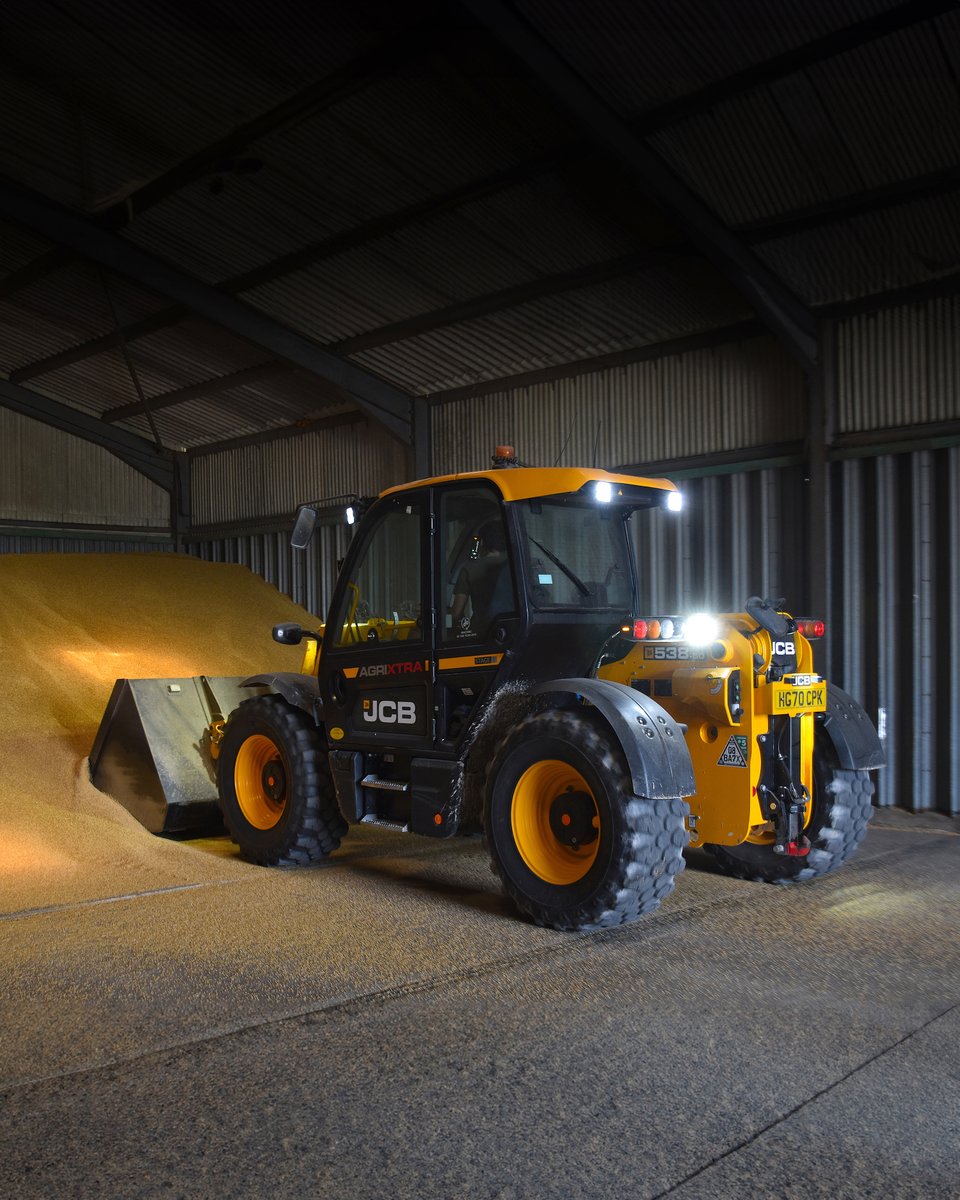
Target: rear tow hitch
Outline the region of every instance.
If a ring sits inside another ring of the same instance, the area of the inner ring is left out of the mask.
[[[803,833],[807,803],[805,795],[797,793],[793,786],[785,786],[775,790],[760,784],[758,794],[765,817],[774,824],[775,837],[774,852],[779,855],[794,857],[805,857],[811,849],[811,843]]]

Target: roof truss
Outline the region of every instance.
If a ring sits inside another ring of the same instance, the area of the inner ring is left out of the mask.
[[[348,391],[361,408],[409,446],[413,443],[411,398],[392,385],[352,363],[339,358],[257,310],[172,267],[129,242],[37,194],[7,180],[0,180],[0,215],[31,230],[86,259],[132,280],[277,356]],[[122,330],[108,336],[119,341],[129,341],[128,333]],[[18,372],[16,380],[22,382],[25,374]]]

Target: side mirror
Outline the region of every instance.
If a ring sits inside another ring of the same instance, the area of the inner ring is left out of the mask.
[[[300,644],[304,636],[304,632],[301,626],[297,623],[280,623],[273,627],[272,632],[273,640],[281,644],[290,645],[296,645]]]
[[[302,505],[298,510],[296,520],[290,541],[292,546],[297,549],[306,549],[312,538],[317,522],[317,512],[312,506]]]

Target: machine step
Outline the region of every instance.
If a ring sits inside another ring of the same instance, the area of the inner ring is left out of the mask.
[[[409,791],[409,783],[401,781],[379,779],[379,778],[373,775],[367,775],[360,782],[360,786],[367,788],[401,793]]]
[[[409,833],[410,829],[408,824],[402,821],[386,819],[372,814],[367,814],[361,818],[361,823],[368,824],[391,830],[395,832]]]

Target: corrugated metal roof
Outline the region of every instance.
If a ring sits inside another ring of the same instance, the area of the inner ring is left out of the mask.
[[[127,280],[82,263],[73,263],[45,276],[9,297],[0,298],[0,369],[9,372],[65,349],[79,345],[115,330],[114,312],[121,323],[137,320],[159,310],[165,304],[160,298]]]
[[[593,0],[588,7],[577,0],[518,0],[517,6],[603,98],[624,115],[638,115],[894,6],[897,0],[818,0],[814,3],[784,5],[762,0],[696,0]]]
[[[288,425],[300,419],[343,410],[345,394],[323,380],[290,369],[264,382],[226,388],[150,413],[164,445],[191,447]],[[123,354],[115,349],[30,381],[30,389],[98,417],[108,409],[140,401]],[[188,348],[178,347],[174,335],[167,339],[174,352],[151,369],[142,357],[134,361],[146,400],[196,382],[197,370],[189,368]],[[149,418],[138,414],[119,423],[151,441],[154,436]]]
[[[216,379],[272,359],[264,350],[238,338],[210,323],[193,318],[130,343],[128,350],[146,396],[156,395],[202,381]]]
[[[256,435],[289,426],[311,417],[321,417],[348,410],[348,406],[331,404],[322,394],[311,397],[292,399],[287,391],[279,389],[236,388],[214,394],[173,409],[162,409],[153,414],[154,423],[163,444],[176,449],[194,449],[211,443],[239,437]],[[150,441],[154,437],[147,417],[139,417],[122,424]]]
[[[512,189],[511,195],[477,203],[302,270],[243,294],[246,300],[314,338],[329,342],[452,304],[620,255],[635,247],[635,241],[590,217],[578,219],[575,199],[555,187]]]
[[[317,77],[340,66],[378,39],[389,20],[389,7],[366,0],[353,5],[353,15],[331,23],[316,5],[274,4],[267,22],[252,3],[233,4],[220,11],[172,6],[160,0],[141,0],[133,6],[120,0],[32,0],[6,16],[3,47],[8,58],[32,67],[41,86],[26,78],[7,97],[17,105],[6,110],[29,118],[29,139],[22,137],[22,159],[44,173],[53,163],[63,178],[60,189],[42,189],[67,203],[93,206],[150,177],[275,104]]]
[[[688,335],[749,314],[748,308],[718,275],[698,275],[699,286],[691,287],[680,266],[672,272],[658,266],[638,275],[557,295],[486,317],[357,354],[353,359],[370,369],[393,379],[410,392],[425,394],[632,347],[653,344],[678,331]]]
[[[241,294],[243,301],[321,347],[367,336],[353,361],[400,388],[421,394],[579,361],[729,325],[752,311],[737,289],[751,272],[750,255],[725,278],[691,244],[704,230],[679,230],[681,206],[656,205],[617,164],[590,158],[576,123],[517,57],[498,46],[494,34],[452,21],[444,8],[421,25],[428,4],[361,0],[346,10],[288,0],[265,16],[254,0],[209,0],[196,10],[155,0],[16,0],[5,15],[0,172],[74,208],[90,210],[163,178],[119,234],[211,287],[436,197],[438,206],[324,259],[292,270]],[[946,193],[869,212],[869,190],[960,164],[960,128],[955,81],[960,69],[960,17],[952,12],[797,68],[793,57],[777,78],[747,82],[665,128],[648,143],[725,223],[736,227],[866,192],[865,211],[760,243],[752,253],[809,304],[829,303],[949,274],[958,252],[956,195]],[[602,98],[628,118],[644,114],[894,8],[896,0],[825,0],[773,10],[764,0],[600,0],[588,10],[571,0],[519,0],[518,9]],[[96,269],[67,265],[0,300],[0,370],[10,371],[114,331],[115,322]],[[275,427],[344,403],[343,392],[291,370],[188,400],[156,413],[155,426],[171,445],[195,445]],[[160,395],[268,362],[279,351],[194,320],[131,340],[127,350],[146,396]],[[26,381],[27,386],[93,415],[137,399],[124,357],[116,349]],[[170,302],[110,275],[110,296],[121,324],[164,309]],[[0,249],[0,282],[46,252],[43,240],[19,234]],[[630,258],[601,283],[570,277],[571,272]],[[222,161],[221,139],[256,118],[255,130]],[[640,269],[641,257],[667,246],[677,259]],[[174,177],[163,174],[206,148],[197,165]],[[471,317],[442,310],[477,301]],[[529,284],[546,290],[539,298],[513,292]],[[149,422],[136,415],[128,426],[149,434]],[[394,323],[422,318],[416,335]],[[485,183],[509,171],[510,186]]]
[[[212,282],[227,279],[324,236],[491,174],[569,138],[567,123],[554,119],[553,127],[538,140],[518,131],[511,114],[483,108],[485,97],[454,94],[439,71],[383,78],[330,110],[253,144],[251,151],[264,165],[255,175],[222,175],[223,190],[212,194],[209,177],[184,189],[139,217],[126,233],[132,240]]]
[[[30,390],[95,416],[100,416],[105,410],[138,401],[138,397],[121,350],[113,349],[91,359],[87,359],[31,380],[25,386]]]
[[[654,136],[650,143],[726,221],[736,226],[794,208],[937,170],[960,160],[960,123],[955,82],[944,68],[941,23],[926,22],[829,59],[774,85],[750,90]]]
[[[831,116],[859,173],[863,186],[869,187],[895,179],[903,179],[955,163],[960,155],[960,123],[956,79],[945,69],[943,40],[952,26],[954,50],[960,47],[960,25],[955,21],[924,24],[874,42],[810,69],[810,76],[822,103]]]
[[[921,283],[960,271],[960,191],[886,209],[758,245],[756,253],[808,303],[822,305]]]
[[[0,283],[6,275],[33,261],[51,249],[51,244],[11,224],[0,222]]]

